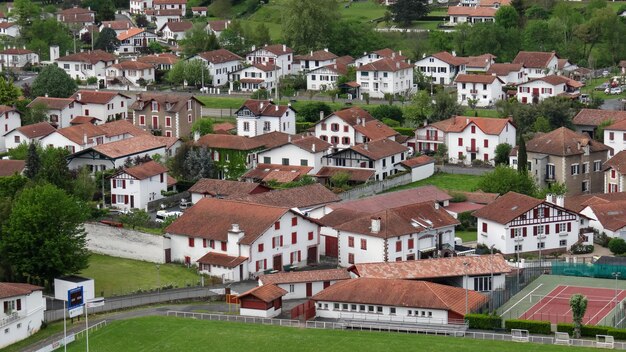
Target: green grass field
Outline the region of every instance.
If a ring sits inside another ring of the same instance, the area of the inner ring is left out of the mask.
[[[479,117],[483,117],[498,118],[500,117],[498,111],[494,109],[479,109],[473,110],[475,109],[466,108],[464,112],[464,116],[473,116],[477,115]]]
[[[390,189],[389,192],[413,188],[428,185],[433,185],[445,190],[472,191],[476,191],[481,178],[480,176],[466,175],[442,173],[437,173],[426,179]]]
[[[186,268],[185,266],[177,264],[160,264],[157,274],[156,264],[147,262],[113,257],[96,254],[91,254],[89,261],[89,267],[79,274],[95,280],[95,286],[96,296],[105,296],[120,295],[130,293],[140,289],[145,290],[156,289],[160,280],[161,286],[166,286],[171,284],[180,287],[184,287],[189,284],[194,285],[201,279],[195,270]]]
[[[496,352],[506,351],[511,352],[551,352],[570,351],[571,347],[478,340],[448,337],[388,333],[305,329],[249,324],[208,321],[168,317],[148,317],[115,322],[89,335],[90,351],[94,352],[143,351],[246,351],[296,351],[300,352],[313,351],[331,351],[336,352],[351,351],[416,351],[425,352],[444,351],[467,352],[471,351]],[[85,340],[81,339],[69,345],[67,350],[71,352],[85,351]],[[576,348],[576,351],[591,351],[591,349]]]
[[[595,97],[598,97],[604,99],[615,99],[622,98],[626,97],[626,92],[622,92],[621,94],[617,95],[613,95],[605,94],[604,91],[595,91],[595,87],[600,85],[603,83],[609,82],[613,76],[613,73],[606,78],[602,77],[589,80],[585,83],[585,86],[581,88],[582,93],[591,94]]]
[[[463,243],[469,242],[473,242],[477,241],[477,232],[475,231],[457,231],[459,230],[455,231],[455,237],[459,237],[462,239]]]

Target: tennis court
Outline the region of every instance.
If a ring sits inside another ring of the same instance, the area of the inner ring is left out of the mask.
[[[520,317],[521,319],[549,321],[553,323],[568,322],[572,322],[572,312],[569,303],[570,297],[575,294],[583,294],[587,299],[587,309],[583,320],[583,324],[588,325],[597,325],[623,301],[626,297],[626,291],[613,289],[559,285],[547,295],[535,295],[531,294],[528,299],[535,304]]]

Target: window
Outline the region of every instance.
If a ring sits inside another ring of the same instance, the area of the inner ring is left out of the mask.
[[[375,307],[377,308],[377,312],[378,314],[382,314],[383,312],[383,308],[384,307],[380,306]]]
[[[589,162],[585,162],[584,164],[583,162],[582,173],[584,174],[589,173]]]
[[[203,242],[203,248],[207,248],[208,244],[207,246],[207,239],[203,239],[202,244]]]
[[[265,244],[261,243],[259,244],[258,245],[258,252],[260,253],[264,251],[264,245]]]
[[[146,125],[145,124],[145,115],[140,115],[139,118],[139,124],[142,126]]]
[[[190,114],[188,114],[188,122],[191,123],[192,121],[192,115]]]
[[[271,164],[271,157],[263,157],[263,163],[267,164]]]
[[[489,276],[486,276],[482,277],[475,277],[474,280],[474,291],[484,292],[485,291],[491,291],[492,287],[491,277]]]
[[[210,240],[209,245],[212,249],[215,249],[215,242],[214,240]]]
[[[308,233],[308,240],[310,241],[314,240],[314,234],[312,231]]]
[[[165,127],[171,127],[171,117],[167,116],[165,118]]]
[[[488,224],[483,222],[482,225],[482,230],[483,232],[487,232],[488,226]]]
[[[291,225],[293,226],[297,226],[298,222],[298,218],[296,217],[292,217],[291,221]]]
[[[265,270],[266,268],[265,264],[266,260],[260,260],[256,261],[256,270],[257,272]]]
[[[458,138],[458,146],[463,146],[463,138]]]
[[[332,123],[331,126],[331,131],[338,132],[339,130],[339,124],[335,123]]]
[[[353,253],[349,253],[348,256],[348,262],[349,264],[353,264],[355,263],[354,259],[354,255]]]
[[[388,314],[393,315],[397,314],[396,313],[396,308],[394,307],[390,307],[390,313]]]
[[[347,145],[351,144],[350,143],[350,137],[342,137],[342,144]]]
[[[292,232],[291,237],[291,242],[292,244],[296,244],[297,242],[297,232]]]
[[[368,312],[372,312],[373,314],[374,310],[374,306],[370,306],[372,305],[368,306]]]
[[[243,122],[243,130],[247,132],[248,130],[249,132],[249,122]]]
[[[476,133],[476,126],[472,125],[471,128],[471,132],[472,134]]]
[[[597,160],[595,161],[594,162],[594,168],[593,166],[594,170],[592,171],[597,172],[601,170],[601,163],[602,165],[601,161]]]
[[[486,139],[484,139],[484,147],[487,148],[489,147],[489,141]]]
[[[223,251],[227,251],[227,242],[221,242],[221,250]]]
[[[303,166],[308,166],[308,160],[304,159],[301,159],[300,161],[300,165]]]
[[[545,247],[545,242],[541,241],[543,242],[538,242],[537,245],[537,249],[544,249]]]
[[[195,247],[195,239],[191,237],[189,237],[188,240],[189,247]]]
[[[413,249],[414,247],[414,240],[415,239],[411,238],[409,239],[408,240],[408,246],[407,244],[408,249]]]
[[[283,237],[281,236],[276,236],[272,238],[272,248],[276,248],[282,246],[283,244]]]
[[[401,241],[397,241],[396,244],[396,252],[398,252],[402,251],[402,243]]]
[[[339,137],[335,136],[331,136],[331,144],[338,144],[339,142]]]
[[[609,140],[612,141],[614,140],[614,132],[609,132]]]
[[[347,133],[348,131],[349,133],[349,127],[348,125],[344,125],[343,130],[343,131]]]
[[[322,123],[321,126],[321,130],[327,130],[327,125],[326,123]]]
[[[590,181],[586,180],[582,182],[581,187],[582,192],[588,192],[589,190],[589,182]]]
[[[559,242],[559,246],[562,247],[567,247],[567,240],[560,240]]]
[[[338,303],[334,303],[334,308],[335,310],[339,310],[340,307]]]
[[[350,236],[348,238],[348,245],[350,248],[354,248],[354,237]]]
[[[280,228],[280,222],[275,222],[274,226],[275,230],[279,230]]]
[[[14,142],[18,144],[20,143],[20,136],[14,136]]]
[[[579,173],[579,164],[572,164],[570,168],[571,172],[571,175],[578,175]]]
[[[365,239],[361,239],[361,249],[363,250],[367,250],[367,240]]]
[[[153,101],[151,104],[151,109],[153,112],[158,111],[159,107],[157,102]]]
[[[522,246],[523,245],[519,244],[514,246],[516,247],[514,248],[515,252],[522,252]]]

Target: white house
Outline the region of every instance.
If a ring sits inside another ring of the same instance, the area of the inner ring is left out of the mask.
[[[306,72],[307,82],[307,90],[320,91],[337,88],[337,81],[339,77],[347,75],[349,66],[353,65],[354,59],[349,56],[343,56],[336,59],[335,63],[320,67]]]
[[[138,57],[137,60],[138,61],[151,64],[158,70],[165,71],[169,70],[181,59],[174,54],[168,53],[158,53],[160,54],[149,55]]]
[[[404,167],[411,172],[411,179],[413,183],[420,180],[425,179],[433,175],[435,171],[435,159],[432,158],[426,155],[420,155],[420,156],[408,159],[401,162],[400,164]]]
[[[449,53],[445,51],[426,56],[415,62],[415,66],[424,76],[429,77],[433,83],[447,85],[452,83],[457,74],[465,72],[466,59],[462,57],[457,57],[455,52]]]
[[[211,21],[207,21],[207,24],[206,29],[208,33],[213,33],[218,38],[219,38],[222,32],[226,29],[227,29],[231,22],[230,20],[209,20]]]
[[[185,39],[185,32],[193,28],[193,23],[189,21],[177,21],[175,22],[168,22],[159,28],[159,30],[162,34],[162,39],[175,42],[181,40]]]
[[[130,11],[128,11],[132,14],[144,14],[146,10],[151,9],[152,9],[152,0],[130,0]]]
[[[18,37],[20,34],[20,29],[17,23],[13,22],[0,22],[0,35],[6,36],[14,38]]]
[[[118,92],[108,91],[100,91],[78,90],[71,98],[76,100],[82,108],[82,116],[92,116],[98,119],[99,124],[106,122],[123,119],[127,118],[128,109],[131,102],[131,98]],[[104,121],[99,119],[107,119]]]
[[[132,27],[132,23],[130,21],[126,20],[115,20],[113,21],[102,21],[102,22],[98,28],[98,31],[101,32],[106,28],[109,28],[114,30],[116,34],[117,35],[118,35],[128,30]]]
[[[90,51],[77,53],[58,58],[55,60],[58,66],[66,71],[66,72],[70,77],[85,80],[90,77],[97,77],[101,82],[105,82],[106,72],[106,68],[115,63],[117,59],[115,55],[106,52],[101,50],[96,50],[94,51]]]
[[[176,22],[181,20],[185,13],[178,9],[151,9],[145,11],[146,17],[154,23],[156,28],[161,28],[165,24],[169,22]]]
[[[123,210],[129,210],[134,208],[147,210],[147,206],[149,202],[163,198],[162,192],[167,191],[168,183],[168,169],[164,166],[154,161],[149,161],[133,167],[125,168],[117,172],[110,177],[111,187],[111,202],[112,206]]]
[[[457,88],[457,99],[458,103],[465,106],[469,106],[469,100],[471,99],[475,101],[477,107],[484,107],[493,106],[496,102],[505,98],[505,94],[503,91],[504,82],[496,76],[490,75],[468,74],[460,74],[456,77],[455,81]]]
[[[516,128],[510,119],[456,116],[451,118],[421,127],[416,130],[416,149],[421,152],[428,151],[436,151],[442,143],[448,147],[448,158],[452,163],[461,162],[468,164],[477,159],[487,162],[492,163],[495,156],[495,150],[498,144],[506,143],[512,146],[516,146]]]
[[[399,164],[410,156],[410,152],[409,148],[391,140],[385,138],[355,145],[324,156],[326,166],[343,167],[354,169],[369,169],[374,170],[374,176],[375,180],[383,180],[390,176],[394,175],[403,170],[403,167]]]
[[[92,146],[105,143],[105,132],[97,126],[89,123],[85,123],[63,128],[60,128],[44,137],[40,141],[41,146],[46,147],[50,146],[57,148],[63,148],[73,153],[83,150]]]
[[[239,315],[252,316],[264,318],[272,318],[282,314],[282,297],[288,292],[283,289],[275,285],[270,284],[262,286],[255,287],[237,296],[237,298],[240,302]]]
[[[281,68],[273,64],[267,64],[255,63],[250,66],[241,69],[230,74],[230,84],[231,90],[235,89],[235,82],[239,82],[239,90],[243,92],[253,92],[259,89],[264,89],[271,90],[275,87],[280,76]]]
[[[617,120],[619,121],[609,120],[613,122],[608,126],[604,128],[604,144],[612,148],[609,152],[609,156],[614,156],[622,151],[626,150],[626,120]]]
[[[324,118],[322,114],[320,121],[315,126],[315,136],[332,144],[336,150],[347,148],[356,144],[384,138],[394,139],[397,134],[397,132],[381,122],[375,119],[366,111],[358,106],[336,111]]]
[[[604,177],[604,193],[608,193],[625,192],[626,190],[625,184],[626,178],[626,151],[620,151],[603,164]]]
[[[449,22],[446,24],[453,26],[463,23],[474,24],[474,23],[491,22],[495,22],[495,16],[497,9],[491,7],[459,6],[449,6],[447,13],[449,17]]]
[[[137,28],[133,27],[118,34],[117,38],[120,42],[120,46],[116,49],[116,53],[121,55],[128,54],[133,54],[140,53],[143,48],[147,48],[150,43],[157,41],[157,35],[153,33],[147,31],[143,28]]]
[[[561,96],[573,98],[577,98],[580,94],[580,89],[583,85],[582,83],[563,76],[550,75],[544,77],[532,79],[517,86],[517,100],[524,104],[540,102],[549,97]]]
[[[261,151],[257,155],[257,159],[260,163],[269,164],[296,165],[312,167],[311,174],[317,173],[323,164],[323,157],[328,154],[331,144],[313,136],[298,135],[290,138],[288,143]]]
[[[228,83],[229,75],[231,73],[241,70],[243,66],[242,64],[243,58],[225,49],[220,49],[201,53],[191,58],[201,60],[207,64],[212,80],[210,84],[215,87],[219,87]]]
[[[554,203],[513,192],[509,192],[484,207],[472,213],[477,218],[478,236],[478,243],[494,248],[506,255],[522,253],[535,253],[539,251],[546,253],[567,251],[575,243],[591,244],[594,239],[580,233],[582,217],[577,213],[563,207],[563,196]]]
[[[396,52],[388,48],[383,49],[371,52],[364,52],[363,56],[356,58],[355,62],[355,66],[358,67],[377,61],[381,59],[388,58],[399,61],[403,61],[407,59],[407,57],[402,55],[401,51]]]
[[[127,86],[125,87],[134,86],[139,86],[143,83],[153,82],[155,79],[155,68],[150,64],[138,61],[124,61],[117,64],[115,64],[107,68],[107,80],[109,84]],[[116,80],[120,83],[115,84]]]
[[[523,64],[501,63],[495,63],[490,66],[486,74],[494,75],[498,77],[505,85],[517,85],[526,82],[527,78]]]
[[[618,200],[616,201],[602,201],[592,202],[583,209],[580,214],[589,218],[589,226],[600,233],[604,233],[611,238],[621,238],[626,240],[626,216],[625,212],[626,206],[626,201],[622,200]]]
[[[43,287],[22,283],[18,283],[0,282],[0,304],[2,308],[0,312],[0,326],[2,329],[0,336],[0,348],[3,348],[28,337],[36,333],[40,328],[44,319],[44,312],[46,308],[46,302],[42,295]]]
[[[21,113],[14,107],[4,105],[0,105],[0,151],[6,150],[6,146],[5,139],[4,135],[9,132],[14,130],[21,126]]]
[[[58,11],[57,14],[57,21],[65,24],[69,26],[76,26],[83,27],[89,25],[93,25],[95,21],[95,11],[93,11],[88,8],[87,9],[74,6],[74,7]]]
[[[192,7],[192,14],[195,16],[207,16],[208,10],[208,8],[204,6],[205,7]]]
[[[31,51],[26,49],[12,48],[7,48],[7,49],[0,51],[0,61],[3,67],[19,68],[23,68],[27,65],[35,65],[39,64],[39,55]]]
[[[37,106],[44,106],[47,108],[46,115],[49,122],[57,128],[69,127],[72,120],[77,116],[82,115],[82,108],[81,103],[72,98],[53,98],[45,96],[47,97],[37,97],[26,106],[30,108]]]
[[[488,302],[488,298],[480,293],[459,288],[425,281],[416,281],[391,279],[357,278],[359,279],[345,280],[333,285],[312,297],[316,304],[316,314],[318,318],[384,322],[412,324],[427,324],[431,326],[455,324],[460,325],[464,324],[464,317],[467,312],[476,312]]]
[[[42,138],[52,133],[57,129],[48,122],[41,122],[39,123],[18,127],[4,134],[5,149],[12,149],[17,147],[21,144],[28,144],[32,142],[38,142]]]
[[[296,55],[294,58],[294,67],[297,72],[306,72],[310,71],[326,66],[331,65],[335,63],[338,56],[327,50],[329,49],[324,49],[322,50],[314,51],[310,51],[310,53],[302,55]]]
[[[264,66],[273,68],[276,66],[278,79],[284,75],[288,75],[295,72],[293,61],[293,50],[285,45],[276,44],[274,45],[266,45],[260,48],[252,47],[252,51],[246,55],[246,60],[249,64],[254,65],[259,64]]]
[[[405,94],[409,92],[413,89],[413,67],[410,63],[390,58],[385,58],[357,67],[357,82],[360,86],[361,95],[367,92],[371,97],[378,98],[382,98],[387,94]]]
[[[186,12],[187,4],[187,0],[153,0],[153,8],[156,10],[179,10],[183,16]]]
[[[538,52],[520,51],[513,60],[512,64],[520,64],[524,66],[526,80],[530,80],[547,76],[557,74],[558,70],[558,61],[559,59],[555,52]]]
[[[165,229],[166,233],[171,239],[171,259],[189,264],[199,262],[199,271],[231,281],[240,281],[255,277],[271,268],[282,272],[284,265],[296,265],[300,266],[318,262],[318,225],[299,213],[286,207],[270,206],[223,199],[203,198]],[[213,261],[212,254],[226,255],[229,262],[234,264],[228,266],[224,266],[224,258]]]
[[[270,285],[275,285],[283,289],[287,292],[283,299],[302,299],[309,298],[336,283],[345,280],[352,279],[349,273],[346,269],[340,268],[338,269],[312,270],[287,272],[264,275],[259,276],[258,281],[259,286]]]
[[[289,134],[296,134],[296,111],[289,105],[276,105],[270,100],[247,100],[235,113],[237,120],[237,134],[241,136],[253,137],[272,132],[277,131]]]

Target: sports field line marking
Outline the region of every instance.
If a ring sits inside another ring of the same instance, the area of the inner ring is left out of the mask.
[[[606,305],[593,316],[587,320],[587,323],[592,322],[595,317],[606,309],[607,307],[608,306],[614,303],[614,299],[617,307],[619,297],[624,291],[625,290],[620,290],[620,293],[616,296],[618,297],[613,297]],[[604,317],[605,317],[610,314],[611,310],[609,308],[609,312],[604,315]]]
[[[544,309],[545,307],[550,305],[552,301],[558,297],[561,293],[568,289],[569,286],[565,285],[555,296],[552,296],[549,301],[545,303],[531,315],[531,317],[535,316],[538,313]],[[538,304],[542,301],[540,300],[537,304]],[[533,308],[534,306],[529,309],[529,310]],[[552,293],[552,291],[549,293],[548,294]],[[528,318],[531,319],[533,318]]]
[[[501,314],[501,316],[503,316],[516,306],[518,304],[523,301],[530,295],[535,291],[540,288],[543,284],[544,283],[541,283],[534,289],[515,303],[515,304]]]

